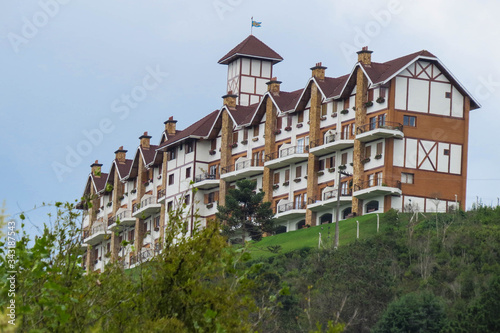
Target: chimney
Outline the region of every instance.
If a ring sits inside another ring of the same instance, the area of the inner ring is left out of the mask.
[[[115,151],[115,156],[116,160],[120,163],[125,163],[126,158],[126,154],[127,150],[124,150],[122,145],[121,145],[117,151]]]
[[[366,46],[362,48],[362,50],[357,52],[358,56],[358,62],[362,63],[364,65],[371,65],[371,53],[373,53],[373,51],[368,50],[368,46]]]
[[[236,97],[237,99],[238,95],[232,93],[232,91],[229,91],[227,95],[222,96],[224,103],[224,105],[230,108],[235,108],[236,106]]]
[[[98,160],[96,160],[91,166],[91,173],[96,177],[100,177],[101,175],[101,170],[102,164],[99,164]]]
[[[177,120],[174,120],[172,115],[168,120],[164,122],[165,126],[165,131],[167,134],[167,136],[172,136],[176,134],[176,126]]]
[[[312,72],[312,77],[314,77],[318,79],[319,80],[324,80],[325,78],[325,70],[328,68],[321,65],[323,64],[320,62],[315,64],[317,65],[311,68]]]
[[[139,137],[140,141],[140,145],[142,148],[149,149],[150,145],[150,142],[151,136],[149,136],[147,130],[143,135]]]
[[[279,96],[280,90],[280,85],[282,82],[277,80],[277,79],[278,78],[274,77],[270,81],[266,83],[268,86],[268,91],[272,93],[273,96]]]

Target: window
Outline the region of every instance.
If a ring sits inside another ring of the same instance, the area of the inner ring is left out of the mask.
[[[290,173],[290,169],[286,169],[285,172],[285,177],[284,181],[287,182],[289,181]]]
[[[276,129],[278,130],[282,128],[282,117],[277,117],[276,122]]]
[[[327,114],[327,104],[322,104],[321,111],[321,116],[326,116]]]
[[[401,182],[403,183],[410,184],[414,184],[414,174],[410,173],[401,173]]]
[[[155,217],[154,226],[155,228],[159,228],[160,226],[160,216],[156,216],[158,217]]]
[[[373,101],[374,90],[373,89],[369,89],[371,90],[368,90],[368,96],[367,101]]]
[[[191,176],[191,167],[187,167],[189,168],[186,168],[186,178],[192,177]]]
[[[449,156],[450,154],[450,150],[448,149],[444,149],[444,155]]]
[[[323,159],[321,160],[319,160],[318,165],[318,170],[321,171],[325,169],[325,160]]]
[[[186,154],[191,153],[193,152],[193,148],[194,146],[193,142],[187,142],[186,145]]]
[[[209,204],[219,200],[219,192],[217,191],[214,192],[210,192],[212,193],[205,194],[205,204]]]
[[[297,123],[302,123],[304,119],[304,113],[303,111],[299,111],[297,114],[298,118],[297,119]]]
[[[248,128],[245,128],[243,132],[243,140],[248,140]]]
[[[167,204],[167,212],[171,212],[173,208],[173,201],[169,201]]]
[[[298,153],[302,153],[307,152],[309,147],[309,138],[307,135],[306,137],[298,138],[297,139],[297,145],[296,152]]]
[[[342,126],[342,139],[347,140],[345,139],[349,139],[349,129],[350,125],[346,125]]]
[[[386,89],[388,88],[384,87],[380,87],[379,93],[379,97],[385,98],[386,96]]]
[[[134,230],[130,230],[132,231],[129,231],[129,242],[133,243],[134,242],[135,234]]]
[[[170,185],[174,184],[174,174],[170,174],[168,177],[168,185]]]
[[[174,160],[176,157],[176,148],[174,148],[170,150],[167,153],[167,160]]]
[[[291,127],[292,125],[292,117],[293,116],[289,115],[287,117],[287,127]]]
[[[450,99],[451,97],[451,92],[445,92],[445,98],[446,98]]]
[[[238,132],[236,131],[234,132],[233,133],[232,143],[238,143]]]
[[[324,166],[328,169],[335,167],[335,156],[330,156],[332,157],[328,157],[325,159],[326,165]]]
[[[383,114],[378,116],[378,126],[379,128],[383,128],[385,126],[386,118],[386,114]]]
[[[190,203],[190,196],[189,194],[185,196],[184,201],[186,205],[189,205]]]
[[[383,151],[383,144],[384,143],[381,142],[377,143],[376,150],[376,155],[381,155]]]
[[[416,117],[414,116],[409,116],[405,115],[403,125],[406,126],[416,127]]]
[[[211,142],[211,150],[216,150],[216,139],[212,139]]]
[[[364,157],[366,158],[370,158],[371,156],[371,146],[366,146],[365,149],[365,155]]]
[[[107,252],[111,252],[111,244],[109,243],[107,243]]]
[[[275,185],[280,183],[280,174],[279,172],[275,172],[273,176],[273,184],[275,184]]]
[[[296,173],[295,177],[298,178],[302,177],[301,176],[301,172],[302,168],[301,166],[297,166],[296,169]]]
[[[259,135],[259,126],[261,125],[255,125],[253,129],[253,135],[254,137],[258,137]]]
[[[377,118],[378,117],[371,117],[369,121],[369,128],[370,130],[374,130],[376,128]]]
[[[215,165],[211,165],[209,168],[209,174],[212,175],[216,176],[217,175],[218,167],[219,165],[217,164]]]
[[[299,194],[295,195],[294,200],[294,209],[304,209],[307,201],[307,193],[301,193],[303,194]]]
[[[346,165],[347,163],[347,158],[348,154],[347,153],[343,153],[341,157],[341,163],[342,165]]]

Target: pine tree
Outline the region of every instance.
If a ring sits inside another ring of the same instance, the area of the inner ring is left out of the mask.
[[[248,235],[253,240],[260,240],[265,232],[273,232],[275,228],[275,223],[270,202],[263,202],[264,192],[256,192],[256,182],[250,180],[244,179],[236,182],[236,188],[228,190],[226,197],[225,206],[218,206],[217,218],[223,222],[223,235],[231,237],[240,231],[243,242]]]

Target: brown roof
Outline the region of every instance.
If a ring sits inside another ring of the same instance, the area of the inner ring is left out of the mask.
[[[92,178],[96,188],[96,191],[99,192],[103,190],[105,188],[108,176],[108,174],[106,173],[101,173],[101,177],[97,177],[92,174]]]
[[[254,36],[250,35],[244,40],[224,56],[217,62],[220,64],[227,64],[236,59],[240,57],[252,57],[263,58],[271,61],[275,64],[283,60],[281,56],[265,44]]]
[[[115,163],[118,168],[118,173],[121,179],[128,175],[133,161],[129,159],[127,159],[126,158],[125,163],[119,163],[118,160],[115,160]]]
[[[363,65],[363,67],[373,83],[380,82],[384,81],[402,69],[406,65],[411,61],[417,57],[422,56],[429,57],[437,59],[433,54],[425,50],[417,52],[388,61],[383,63],[378,63],[374,62],[369,66]]]
[[[203,118],[183,130],[178,131],[174,136],[169,137],[167,141],[164,142],[158,147],[161,148],[172,143],[188,137],[192,135],[197,136],[203,137],[208,135],[211,128],[217,117],[219,110],[215,110]]]
[[[282,112],[288,111],[294,108],[303,91],[303,89],[298,89],[298,90],[290,92],[288,92],[280,91],[279,95],[274,96],[274,94],[272,97],[275,102],[279,108]]]
[[[326,76],[324,80],[317,80],[318,84],[325,95],[326,98],[328,98],[339,95],[340,94],[345,83],[349,76],[350,75],[346,75],[336,78],[327,77]]]
[[[153,161],[155,156],[156,150],[159,147],[155,145],[150,145],[150,147],[149,149],[145,149],[142,147],[140,147],[140,149],[144,158],[145,164],[146,165],[147,165]]]
[[[232,117],[236,123],[235,125],[241,125],[246,124],[250,122],[257,109],[258,103],[247,106],[238,106],[235,108],[228,108],[228,110]]]

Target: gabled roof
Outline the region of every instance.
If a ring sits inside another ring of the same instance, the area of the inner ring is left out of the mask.
[[[157,149],[161,150],[163,148],[179,142],[190,137],[195,138],[203,138],[209,135],[209,133],[217,117],[219,110],[215,110],[203,118],[199,120],[183,130],[177,131],[175,135],[170,137],[160,145]]]
[[[271,98],[272,101],[278,110],[278,112],[283,113],[289,111],[294,110],[296,104],[298,100],[302,93],[303,89],[299,89],[291,92],[280,91],[279,94],[275,95],[270,92],[266,92],[261,99],[260,103],[257,105],[252,117],[247,117],[243,125],[247,126],[252,125],[256,125],[261,120],[264,115],[266,111],[266,102],[267,98]]]
[[[224,56],[217,62],[220,64],[228,64],[238,58],[242,57],[259,58],[272,61],[273,64],[277,63],[283,60],[281,56],[253,35],[250,35],[244,40]]]
[[[84,197],[89,194],[90,194],[90,186],[94,186],[95,193],[98,193],[104,190],[107,182],[108,177],[108,173],[101,173],[100,177],[96,177],[91,172],[88,177],[84,192]]]

